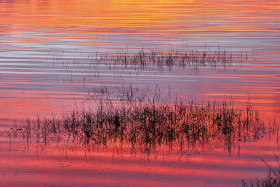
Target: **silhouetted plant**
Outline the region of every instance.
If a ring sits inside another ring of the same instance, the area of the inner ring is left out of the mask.
[[[124,88],[115,95],[109,93],[114,93],[102,87],[105,91],[98,95],[99,101],[95,108],[87,111],[73,111],[71,115],[66,115],[61,119],[53,117],[52,119],[38,119],[32,123],[29,119],[23,127],[23,133],[27,141],[27,145],[31,143],[32,134],[36,135],[36,141],[45,144],[52,142],[71,142],[75,145],[92,146],[102,146],[106,147],[114,145],[126,145],[137,151],[146,152],[160,148],[162,146],[168,146],[171,150],[175,148],[184,151],[190,151],[196,148],[202,150],[206,147],[213,146],[224,146],[230,151],[232,145],[238,142],[256,139],[267,131],[264,124],[259,118],[258,112],[254,111],[251,106],[247,106],[245,110],[233,106],[231,102],[219,104],[215,102],[199,103],[176,98],[174,99],[163,97],[159,94],[159,88],[156,88],[154,92],[148,89],[148,94],[144,94],[144,90],[136,92],[134,88],[132,86]],[[120,102],[114,103],[110,97],[118,98]]]

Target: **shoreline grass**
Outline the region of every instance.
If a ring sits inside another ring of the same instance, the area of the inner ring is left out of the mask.
[[[275,154],[275,158],[276,160],[278,165],[274,167],[269,164],[264,160],[262,160],[265,164],[267,169],[267,173],[265,177],[261,178],[258,178],[252,179],[248,181],[242,180],[242,187],[279,187],[280,185],[280,163],[278,158]]]

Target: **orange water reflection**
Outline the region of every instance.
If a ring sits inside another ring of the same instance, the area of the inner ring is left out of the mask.
[[[1,24],[8,26],[9,30],[17,32],[19,30],[27,32],[37,32],[41,33],[43,28],[45,33],[80,33],[84,34],[88,33],[105,34],[134,34],[134,32],[146,35],[154,35],[161,34],[154,31],[159,31],[171,36],[175,33],[185,32],[184,34],[194,37],[207,37],[214,34],[219,37],[234,38],[276,38],[275,34],[262,36],[258,32],[265,32],[272,31],[271,24],[279,18],[279,14],[275,14],[279,9],[279,1],[261,2],[255,3],[254,6],[248,6],[242,1],[227,2],[215,1],[203,1],[199,0],[185,1],[180,0],[172,1],[167,0],[150,2],[146,0],[142,1],[99,1],[81,0],[61,1],[47,0],[41,1],[33,0],[31,1],[7,1],[1,2],[0,13],[1,11]],[[245,32],[241,35],[235,35],[234,32]],[[199,31],[211,31],[211,33],[202,33]],[[251,35],[252,30],[257,35]],[[266,21],[268,18],[272,23]],[[216,13],[222,14],[222,17]],[[20,36],[15,39],[21,39]],[[262,25],[255,25],[257,23]],[[229,34],[224,33],[229,32]]]

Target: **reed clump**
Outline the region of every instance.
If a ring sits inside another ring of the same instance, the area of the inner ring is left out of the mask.
[[[82,111],[74,110],[71,115],[66,115],[62,118],[42,119],[38,119],[32,122],[29,119],[24,126],[28,145],[31,141],[32,136],[34,141],[47,145],[52,142],[70,142],[76,145],[80,145],[88,147],[97,147],[95,146],[109,147],[113,145],[124,146],[128,146],[131,150],[150,153],[152,149],[154,151],[166,145],[170,150],[175,149],[185,154],[195,150],[201,150],[211,147],[223,146],[230,151],[231,147],[237,142],[255,140],[261,137],[266,131],[264,124],[259,118],[259,114],[250,107],[242,109],[233,106],[231,102],[225,102],[221,104],[214,102],[199,103],[194,101],[187,101],[182,99],[176,98],[172,100],[168,97],[164,97],[160,96],[159,88],[154,91],[151,98],[147,95],[143,94],[144,90],[135,90],[132,86],[122,90],[121,95],[117,103],[110,99],[110,92],[103,90],[95,107],[86,111]]]

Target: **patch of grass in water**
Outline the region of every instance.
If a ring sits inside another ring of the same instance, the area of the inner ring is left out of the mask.
[[[152,93],[152,97],[148,94],[142,94],[146,90],[138,91],[131,87],[120,89],[121,96],[117,97],[121,102],[114,103],[110,97],[112,92],[103,87],[100,93],[98,103],[94,109],[90,109],[86,111],[80,111],[74,110],[71,115],[66,115],[61,119],[53,117],[52,119],[38,119],[34,121],[27,120],[22,129],[22,134],[26,139],[27,144],[34,142],[45,145],[51,143],[66,142],[77,146],[92,147],[107,147],[114,146],[116,147],[129,146],[133,153],[150,154],[164,146],[171,150],[175,150],[184,154],[199,150],[201,151],[210,147],[224,146],[230,152],[233,145],[239,142],[255,140],[259,139],[262,135],[268,131],[259,117],[259,113],[250,106],[248,106],[244,110],[234,106],[231,102],[219,104],[215,102],[206,102],[198,103],[193,100],[189,101],[177,98],[161,97],[159,88]]]

